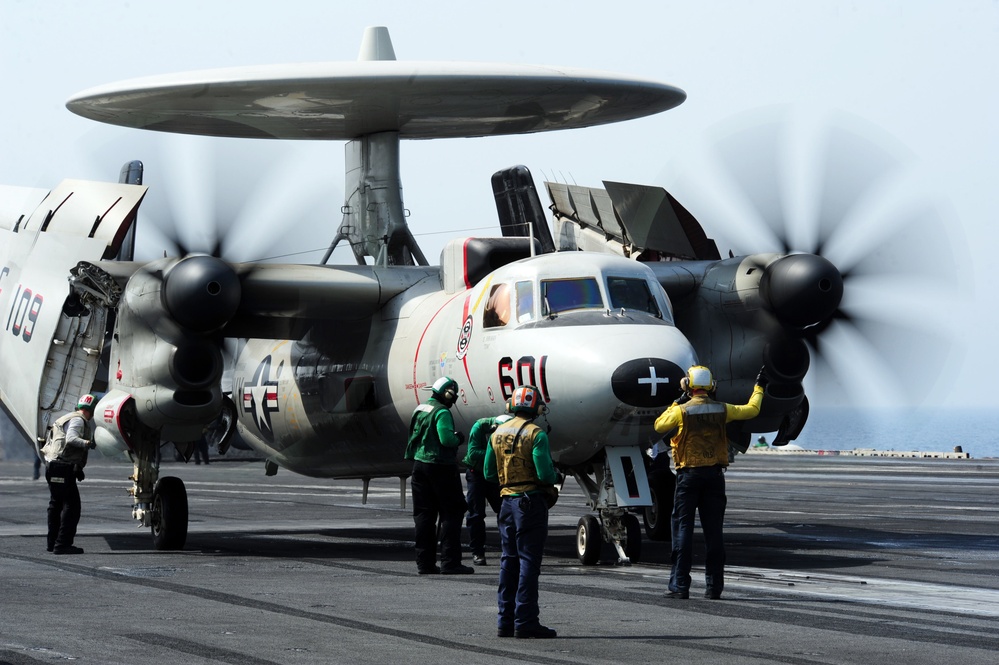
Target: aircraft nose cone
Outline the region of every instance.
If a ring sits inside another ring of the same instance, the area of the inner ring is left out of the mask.
[[[620,365],[612,374],[611,383],[614,395],[622,402],[631,406],[644,408],[667,407],[680,396],[680,381],[685,375],[685,370],[669,360],[658,358],[642,358],[628,361]]]

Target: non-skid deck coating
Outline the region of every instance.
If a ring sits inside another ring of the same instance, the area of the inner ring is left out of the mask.
[[[663,600],[669,553],[666,543],[645,542],[642,562],[625,568],[608,561],[586,568],[575,559],[575,524],[585,510],[580,491],[570,485],[553,512],[541,584],[542,620],[559,631],[559,639],[538,641],[495,638],[495,594],[498,536],[489,528],[489,564],[466,577],[422,577],[415,575],[410,508],[400,508],[398,479],[372,480],[367,506],[361,504],[361,482],[316,480],[283,472],[266,478],[262,462],[217,461],[209,466],[164,464],[163,474],[183,477],[189,491],[191,522],[187,547],[179,552],[155,552],[148,531],[137,528],[130,518],[129,465],[94,459],[81,486],[83,513],[77,542],[84,555],[59,557],[44,552],[47,490],[43,481],[31,481],[31,462],[0,462],[0,663],[386,663],[873,663],[995,663],[999,638],[999,461],[780,456],[745,456],[729,470],[726,527],[728,570],[723,601],[704,600],[700,535],[695,543],[694,587],[689,601]]]

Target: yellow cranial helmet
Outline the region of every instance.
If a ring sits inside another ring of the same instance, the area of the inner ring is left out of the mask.
[[[707,367],[700,365],[689,367],[687,374],[687,382],[689,390],[699,389],[709,391],[715,390],[716,384],[711,372]]]

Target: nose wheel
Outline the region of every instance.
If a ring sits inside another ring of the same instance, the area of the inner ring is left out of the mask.
[[[599,522],[594,515],[585,515],[579,519],[576,532],[576,539],[577,555],[582,565],[594,565],[600,560],[601,548],[603,539]]]
[[[603,543],[608,542],[614,545],[618,555],[618,564],[636,563],[640,560],[642,548],[642,531],[640,522],[634,514],[615,511],[602,511],[600,517],[589,515],[582,516],[577,524],[576,537],[577,556],[583,565],[593,565],[599,562]]]

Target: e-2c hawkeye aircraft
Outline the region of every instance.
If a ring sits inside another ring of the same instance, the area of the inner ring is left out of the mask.
[[[777,444],[795,438],[808,414],[801,382],[808,368],[807,332],[836,315],[844,281],[832,263],[814,254],[761,254],[723,259],[692,216],[662,189],[610,183],[599,189],[547,183],[555,215],[553,236],[526,167],[505,168],[492,177],[503,236],[452,239],[437,266],[429,266],[408,227],[399,172],[400,140],[491,136],[585,127],[657,114],[684,102],[683,90],[653,81],[561,67],[397,61],[386,28],[368,28],[357,61],[205,71],[122,82],[82,92],[66,103],[71,112],[99,121],[140,129],[208,136],[346,141],[344,218],[321,265],[230,263],[208,253],[133,262],[136,213],[146,191],[139,161],[124,166],[120,183],[66,180],[51,191],[0,187],[0,397],[5,410],[33,442],[85,392],[99,392],[95,437],[101,453],[133,460],[133,517],[152,531],[155,548],[182,548],[187,537],[187,495],[180,478],[158,476],[164,442],[185,450],[207,430],[223,453],[234,431],[265,458],[269,474],[279,467],[314,477],[372,479],[409,476],[412,464],[403,459],[410,418],[424,388],[445,374],[460,383],[455,422],[466,431],[477,418],[498,414],[517,385],[536,384],[548,405],[553,459],[582,486],[594,513],[580,519],[577,542],[581,561],[595,563],[602,542],[612,542],[623,561],[641,556],[640,509],[650,538],[668,539],[673,477],[668,471],[648,472],[646,449],[657,440],[651,423],[677,396],[686,367],[704,361],[716,374],[719,399],[744,401],[762,364],[771,376],[760,417],[729,428],[732,449],[746,451],[752,432],[777,432]],[[340,242],[349,243],[357,265],[326,265]]]

